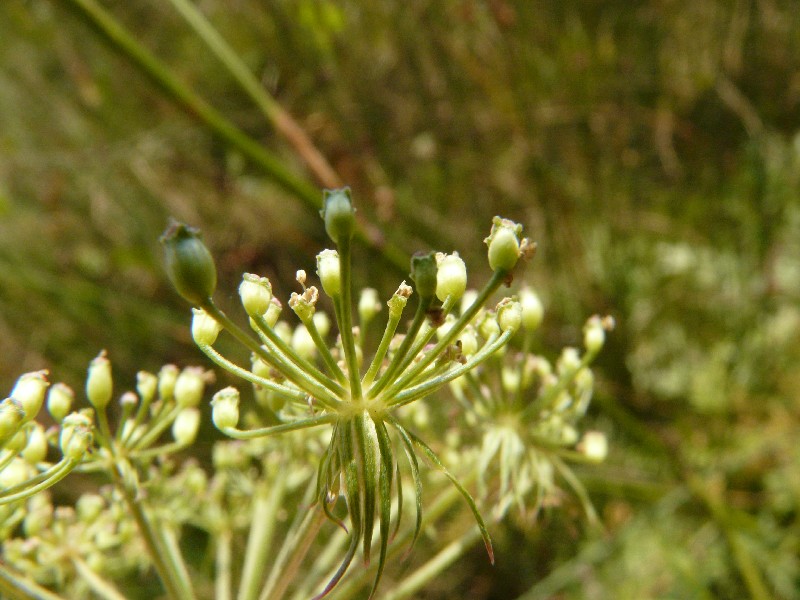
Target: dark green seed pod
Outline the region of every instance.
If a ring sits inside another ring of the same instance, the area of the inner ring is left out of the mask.
[[[212,255],[201,239],[201,234],[199,230],[176,221],[171,221],[170,225],[161,237],[161,242],[164,246],[166,270],[171,281],[178,292],[182,297],[195,306],[204,306],[215,291],[217,280],[216,268]]]
[[[355,210],[352,204],[350,189],[346,187],[341,189],[331,190],[325,190],[323,194],[323,208],[320,213],[324,220],[326,231],[331,239],[338,244],[343,240],[351,238],[355,229]]]
[[[415,284],[415,289],[421,298],[430,298],[435,294],[437,286],[437,275],[438,269],[435,257],[435,252],[418,252],[411,257],[411,271],[410,276]]]

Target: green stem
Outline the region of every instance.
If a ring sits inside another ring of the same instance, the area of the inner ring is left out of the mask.
[[[366,388],[370,388],[375,377],[380,368],[394,335],[402,315],[401,310],[394,314],[390,310],[390,313],[387,324],[377,350],[370,366],[362,381],[362,387]]]
[[[230,437],[241,440],[253,439],[255,438],[269,436],[296,430],[313,427],[325,424],[332,423],[337,419],[336,415],[324,414],[319,416],[288,423],[250,430],[241,430],[230,427],[223,428],[222,432]]]
[[[327,408],[333,408],[341,402],[327,389],[315,381],[311,380],[308,375],[290,363],[281,362],[276,365],[277,357],[272,355],[255,340],[231,320],[227,315],[217,308],[210,297],[202,308],[220,324],[243,345],[268,364],[274,365],[278,368],[282,367],[287,371],[286,375],[299,387],[312,396]]]
[[[480,529],[476,526],[448,545],[427,562],[412,573],[404,576],[401,583],[388,592],[382,595],[383,600],[401,600],[411,597],[450,566],[467,551],[471,549],[481,537]]]
[[[342,236],[337,242],[340,259],[341,295],[341,304],[337,314],[339,319],[340,333],[347,366],[351,392],[351,400],[360,401],[362,397],[361,380],[359,372],[353,332],[352,308],[351,241],[350,236]]]
[[[15,493],[0,496],[0,505],[8,504],[28,498],[54,485],[68,475],[78,463],[78,461],[66,458],[47,470],[45,479],[39,483]]]
[[[305,319],[301,319],[322,358],[329,370],[340,384],[347,384],[347,379],[344,373],[334,358],[328,346],[322,338],[317,328],[313,318],[310,317]]]
[[[81,579],[87,583],[94,593],[100,598],[106,600],[125,600],[125,597],[108,581],[101,577],[93,570],[80,558],[72,555],[71,559],[74,566]]]
[[[508,272],[499,270],[494,272],[492,277],[470,306],[456,321],[450,329],[437,343],[432,349],[425,353],[424,357],[395,382],[392,384],[391,390],[401,390],[439,356],[449,344],[453,342],[456,338],[471,321],[491,296],[507,278]]]
[[[262,583],[267,554],[270,548],[277,519],[276,514],[280,507],[284,496],[286,477],[277,477],[269,495],[265,486],[260,486],[254,495],[250,531],[245,552],[244,565],[237,600],[256,600]]]
[[[232,578],[232,532],[229,526],[226,524],[223,529],[219,531],[216,537],[215,567],[214,596],[215,600],[231,600]]]
[[[19,573],[13,572],[0,558],[0,597],[12,600],[65,600],[64,598],[55,594]]]

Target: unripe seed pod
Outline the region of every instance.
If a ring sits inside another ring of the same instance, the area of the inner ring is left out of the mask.
[[[331,190],[325,190],[323,194],[323,208],[320,213],[324,220],[326,232],[333,241],[338,244],[342,241],[351,238],[355,229],[355,220],[350,189],[346,187],[341,189]]]
[[[219,323],[203,309],[192,308],[193,316],[191,328],[192,335],[195,342],[198,346],[210,346],[214,344],[222,327]]]
[[[50,387],[47,397],[47,408],[54,420],[60,423],[69,412],[73,403],[75,394],[73,390],[65,384],[59,382]]]
[[[467,281],[467,272],[465,263],[459,256],[457,252],[449,255],[437,254],[437,264],[438,268],[436,293],[437,297],[440,301],[444,302],[449,295],[455,301],[459,300],[463,295],[466,289]]]
[[[195,306],[202,306],[208,301],[215,291],[217,280],[217,274],[215,264],[210,252],[201,239],[201,235],[199,230],[178,222],[174,220],[162,236],[161,241],[164,248],[167,273],[174,286],[180,295]]]
[[[39,411],[44,401],[46,391],[49,384],[47,380],[47,370],[26,373],[19,377],[11,393],[11,397],[15,399],[21,407],[24,413],[24,420],[29,421],[35,418]]]
[[[173,422],[171,430],[174,440],[182,445],[188,445],[193,443],[197,435],[200,421],[200,412],[197,408],[189,407],[181,410]]]
[[[435,254],[433,251],[426,253],[417,253],[411,257],[411,270],[410,277],[414,281],[416,292],[420,295],[421,299],[426,299],[430,298],[436,293],[437,283],[437,269]]]
[[[211,402],[212,408],[212,419],[216,427],[221,430],[228,428],[235,428],[238,423],[239,417],[239,391],[232,387],[227,387],[217,392],[214,396]]]
[[[239,288],[239,292],[242,304],[249,317],[263,316],[267,312],[272,296],[272,289],[271,284],[266,277],[260,277],[249,273],[245,273]]]
[[[158,376],[158,384],[157,386],[159,397],[164,400],[171,399],[174,395],[175,386],[180,372],[179,368],[173,364],[166,364],[160,370]]]
[[[490,268],[494,271],[510,271],[516,264],[521,254],[519,237],[522,231],[522,226],[509,220],[494,216],[493,225],[489,236],[484,240],[488,247],[488,257]]]
[[[88,371],[86,382],[86,392],[88,400],[97,411],[104,410],[110,401],[113,393],[113,384],[110,361],[108,359],[105,351],[101,351],[99,355],[91,361]]]
[[[527,331],[532,331],[538,328],[542,321],[544,312],[543,306],[537,294],[530,287],[525,287],[520,292],[520,300],[522,307],[522,325]]]
[[[184,408],[197,406],[200,402],[205,389],[206,378],[204,370],[199,367],[187,367],[181,372],[176,381],[174,391],[175,400],[178,405]]]
[[[341,294],[342,285],[340,267],[340,259],[337,251],[330,249],[325,249],[317,255],[317,272],[323,289],[329,297],[335,297]]]

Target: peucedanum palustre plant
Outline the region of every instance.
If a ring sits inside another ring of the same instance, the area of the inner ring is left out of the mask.
[[[163,237],[172,279],[178,291],[196,306],[192,330],[197,345],[213,361],[291,405],[286,418],[276,413],[277,424],[252,430],[239,430],[239,392],[232,387],[218,392],[212,402],[214,424],[225,434],[241,440],[321,426],[331,427],[330,443],[319,461],[316,499],[331,521],[339,521],[330,508],[343,494],[351,527],[351,541],[340,566],[319,596],[325,596],[342,578],[361,544],[364,561],[369,563],[376,519],[379,533],[379,557],[372,593],[377,589],[385,563],[390,534],[393,502],[402,507],[402,479],[394,445],[402,447],[413,480],[416,503],[415,540],[422,522],[422,489],[418,453],[444,472],[467,502],[479,526],[490,560],[494,560],[489,533],[472,497],[426,443],[404,425],[396,413],[399,408],[426,397],[481,364],[509,342],[521,325],[522,311],[519,301],[505,297],[491,314],[483,312],[481,318],[496,325],[469,356],[463,355],[458,335],[478,316],[493,293],[505,282],[509,282],[519,257],[531,254],[534,245],[520,236],[521,226],[498,217],[486,242],[493,275],[471,304],[444,331],[440,326],[462,297],[467,287],[466,266],[457,254],[416,254],[410,264],[414,289],[403,282],[388,303],[389,314],[383,336],[370,361],[354,327],[351,273],[351,242],[356,226],[349,189],[326,192],[322,213],[327,233],[337,248],[323,250],[317,257],[317,272],[323,290],[332,300],[339,333],[338,349],[330,350],[314,320],[319,293],[315,286],[306,287],[306,272],[297,273],[303,292],[293,294],[288,304],[302,323],[322,364],[320,368],[286,342],[274,328],[280,309],[268,279],[246,274],[240,287],[241,300],[257,339],[242,330],[216,306],[212,298],[217,279],[213,260],[195,231],[175,223]],[[212,348],[222,327],[253,352],[255,368],[248,370],[234,364]],[[409,328],[395,346],[398,325],[412,292],[416,292],[417,306]]]
[[[103,352],[90,365],[86,385],[87,407],[74,410],[75,393],[61,383],[49,387],[45,371],[24,375],[0,407],[0,537],[5,563],[0,563],[0,591],[14,598],[57,598],[42,585],[71,597],[124,598],[115,583],[153,568],[169,598],[213,597],[258,600],[332,595],[348,599],[366,586],[374,596],[388,561],[402,547],[408,552],[426,527],[461,499],[478,526],[448,542],[430,562],[408,573],[383,596],[408,599],[481,537],[493,561],[492,543],[478,504],[497,521],[515,507],[520,515],[556,503],[558,472],[593,515],[585,492],[566,462],[601,460],[605,453],[605,436],[593,431],[580,438],[576,428],[591,399],[593,380],[589,368],[612,321],[592,316],[585,327],[584,354],[566,348],[554,367],[529,349],[542,315],[541,304],[530,289],[488,304],[501,286],[510,284],[518,260],[530,257],[534,248],[515,223],[496,217],[486,241],[492,277],[480,291],[468,290],[466,266],[458,254],[424,253],[411,258],[411,286],[403,281],[387,303],[388,313],[381,339],[373,349],[366,343],[382,307],[376,291],[366,287],[355,301],[351,279],[351,243],[355,225],[349,189],[325,192],[322,217],[336,248],[320,251],[315,271],[332,307],[338,336],[332,343],[331,320],[319,307],[320,293],[302,269],[296,274],[300,289],[287,302],[299,322],[294,328],[281,318],[282,308],[266,278],[245,273],[238,292],[252,332],[241,329],[213,301],[217,278],[213,258],[195,230],[174,222],[163,237],[168,272],[178,292],[195,306],[191,332],[199,348],[216,364],[251,384],[255,402],[240,408],[240,391],[231,387],[218,391],[211,401],[212,421],[231,440],[214,443],[211,473],[194,461],[174,458],[194,442],[200,422],[200,402],[212,375],[201,368],[166,366],[157,374],[139,373],[135,392],[124,392],[115,407],[110,362]],[[108,484],[82,495],[73,506],[57,506],[47,489],[73,471],[101,475]],[[205,533],[213,553],[213,593],[178,543],[187,526]],[[432,405],[419,401],[433,394],[453,397],[461,417],[444,428],[426,417]],[[248,366],[238,365],[213,347],[223,329],[252,353]],[[365,563],[376,553],[373,565],[342,581],[359,552]],[[34,419],[45,400],[55,425],[46,429]],[[445,474],[452,494],[420,467],[424,463]],[[434,492],[423,512],[423,487]],[[402,318],[409,300],[417,304],[412,315]],[[437,452],[411,429],[427,433]],[[523,329],[521,347],[508,344]],[[342,526],[323,531],[326,519]],[[477,484],[477,503],[466,489]],[[402,516],[411,501],[414,519]]]

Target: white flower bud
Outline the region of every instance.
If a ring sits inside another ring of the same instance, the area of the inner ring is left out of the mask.
[[[49,384],[47,380],[47,370],[27,373],[19,377],[11,393],[11,397],[17,401],[22,409],[24,414],[24,420],[29,421],[35,418],[39,411],[44,401],[46,391]]]
[[[201,367],[188,367],[182,370],[175,383],[174,392],[175,401],[180,406],[184,408],[197,406],[201,401],[205,389],[206,379],[206,375]]]
[[[237,389],[232,387],[227,387],[217,392],[214,396],[211,402],[212,410],[212,419],[216,427],[221,430],[228,428],[235,428],[238,423],[239,417],[239,393]]]
[[[338,251],[327,249],[320,252],[317,256],[317,273],[320,279],[323,289],[328,296],[333,297],[340,295],[341,289],[340,261]]]
[[[158,376],[158,394],[161,399],[171,399],[174,395],[175,385],[180,372],[179,368],[175,365],[171,364],[166,364],[160,370]]]
[[[439,300],[444,302],[449,295],[455,301],[459,300],[465,293],[467,282],[467,272],[465,264],[456,251],[453,254],[447,255],[440,253],[436,255],[437,267],[437,276],[436,295]]]
[[[200,421],[200,413],[199,409],[193,407],[189,407],[181,410],[173,422],[172,427],[172,434],[175,441],[182,445],[189,445],[193,443],[196,438]]]
[[[576,449],[589,459],[596,462],[602,462],[607,457],[608,451],[608,441],[604,433],[597,431],[587,431],[583,436]]]
[[[60,423],[69,412],[73,403],[75,394],[73,390],[65,384],[59,382],[50,387],[47,397],[47,409],[55,421]]]
[[[331,323],[330,319],[325,312],[316,312],[313,317],[314,324],[320,336],[323,338],[328,335],[330,331]]]
[[[43,427],[36,422],[29,430],[27,436],[27,442],[24,448],[21,452],[21,456],[31,465],[35,465],[45,460],[47,454],[48,446],[47,439]]]
[[[557,373],[561,376],[571,373],[580,367],[580,357],[576,348],[570,347],[564,347],[556,365]]]
[[[218,335],[222,328],[220,324],[203,309],[192,308],[193,316],[191,330],[193,339],[198,346],[212,346],[216,340]]]
[[[600,318],[596,316],[588,320],[584,328],[584,346],[589,354],[596,354],[602,347],[605,341],[605,331]]]
[[[361,290],[358,305],[358,313],[361,322],[365,324],[371,322],[374,317],[381,311],[381,304],[379,300],[378,292],[373,288],[365,288]]]
[[[521,379],[519,371],[510,367],[503,367],[501,374],[501,381],[503,389],[508,393],[515,393],[519,390]]]
[[[239,288],[239,292],[242,304],[248,315],[252,317],[263,316],[268,309],[272,296],[272,289],[271,284],[267,278],[258,276],[249,273],[245,273]]]
[[[522,311],[521,304],[517,301],[510,298],[504,298],[497,306],[497,320],[503,332],[509,331],[516,332],[520,327],[522,320]]]
[[[96,410],[100,411],[105,409],[111,399],[113,391],[113,384],[110,361],[108,359],[105,351],[102,351],[90,364],[86,381],[86,394],[89,401]]]
[[[524,328],[530,332],[538,328],[542,321],[544,313],[544,309],[540,299],[536,293],[530,287],[525,287],[520,292],[520,302],[522,306],[522,323]]]

